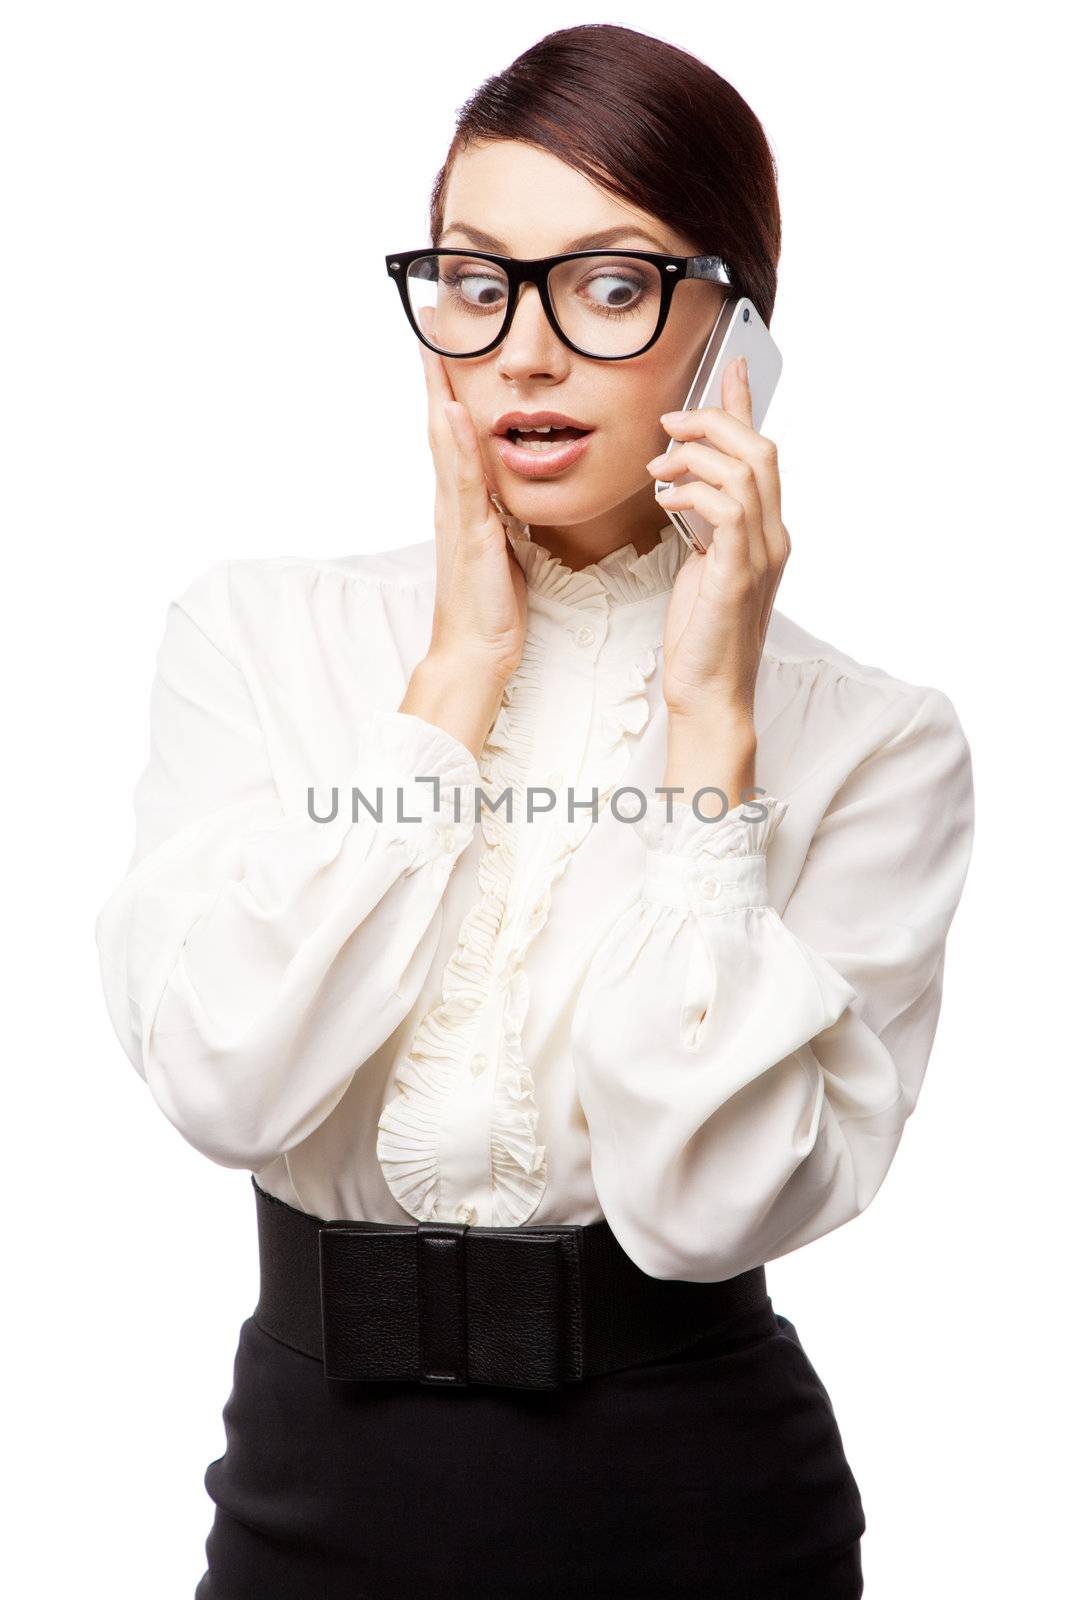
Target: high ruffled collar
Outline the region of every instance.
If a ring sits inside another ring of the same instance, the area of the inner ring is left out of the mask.
[[[620,605],[668,592],[689,552],[686,543],[670,520],[659,531],[659,544],[640,555],[631,541],[581,570],[573,569],[530,537],[529,526],[503,510],[501,515],[512,549],[524,572],[528,590],[562,604],[603,606],[606,601]]]

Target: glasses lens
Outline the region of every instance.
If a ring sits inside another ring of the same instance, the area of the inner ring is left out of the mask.
[[[653,336],[659,318],[662,288],[660,273],[654,264],[635,257],[609,255],[597,257],[589,256],[557,264],[548,275],[550,299],[557,318],[567,338],[587,354],[604,357],[623,357],[640,351]]]
[[[494,263],[457,252],[417,258],[407,268],[407,291],[413,314],[425,337],[442,353],[461,355],[475,353],[490,344],[503,323],[508,301],[508,279]]]

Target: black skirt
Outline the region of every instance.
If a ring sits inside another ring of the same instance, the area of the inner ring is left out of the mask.
[[[321,1363],[268,1335],[251,1316],[241,1327],[224,1419],[226,1450],[206,1468],[204,1483],[216,1509],[195,1600],[521,1600],[694,1596],[721,1600],[856,1600],[863,1591],[859,1546],[866,1519],[828,1394],[793,1327],[767,1300],[676,1355],[546,1391],[477,1386],[446,1390],[413,1382],[326,1383]]]

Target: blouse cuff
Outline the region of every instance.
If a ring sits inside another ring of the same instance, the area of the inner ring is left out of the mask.
[[[404,846],[413,865],[435,857],[450,857],[471,841],[474,824],[475,787],[481,775],[470,749],[449,732],[409,712],[376,710],[361,724],[358,737],[358,775],[354,783],[366,799],[358,802],[358,814],[373,819],[379,808],[390,842]]]
[[[665,797],[653,802],[646,815],[634,824],[647,847],[642,898],[653,904],[667,905],[705,915],[770,904],[767,877],[767,850],[788,809],[788,804],[766,793],[733,808],[717,821],[707,820],[690,805],[674,800],[669,820]]]

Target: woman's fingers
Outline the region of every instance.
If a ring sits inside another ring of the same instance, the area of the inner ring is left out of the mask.
[[[443,405],[453,442],[454,456],[453,468],[457,511],[461,526],[467,534],[497,533],[499,520],[489,498],[477,436],[468,411],[460,402],[453,400]]]
[[[485,675],[487,684],[506,681],[521,659],[526,627],[526,588],[523,570],[510,548],[502,521],[491,502],[477,431],[468,409],[455,396],[446,364],[438,353],[419,343],[428,399],[428,431],[435,471],[437,567],[431,645],[443,659],[469,662],[472,676]]]
[[[762,503],[755,474],[746,463],[703,441],[693,440],[677,444],[673,450],[655,458],[646,464],[659,480],[670,481],[688,471],[698,472],[699,476],[717,487],[727,487],[740,498],[746,494],[752,494],[754,509],[762,510]]]
[[[477,434],[467,408],[455,398],[445,364],[439,355],[420,344],[428,394],[430,443],[434,459],[438,493],[446,512],[441,521],[448,530],[440,536],[450,546],[445,555],[461,555],[471,548],[471,540],[482,534],[500,537],[502,528],[489,496]],[[451,548],[458,534],[458,550]]]
[[[666,431],[679,441],[705,444],[744,463],[752,473],[758,487],[764,517],[770,525],[781,518],[781,492],[776,446],[772,441],[748,428],[719,408],[710,408],[702,411],[667,415],[662,421]],[[677,447],[671,454],[672,459],[677,453]]]
[[[441,450],[447,451],[451,444],[452,437],[445,412],[445,404],[455,400],[446,368],[440,356],[420,343],[418,347],[422,361],[428,400],[428,428],[430,445],[435,454]]]
[[[666,431],[679,441],[703,441],[746,463],[754,473],[758,485],[766,523],[770,529],[781,520],[781,494],[776,444],[723,409],[713,407],[695,411],[664,413],[660,419]]]
[[[443,361],[440,356],[420,344],[427,384],[430,416],[430,441],[439,473],[447,487],[447,493],[464,529],[473,529],[495,516],[488,494],[477,435],[466,407],[456,399]]]
[[[457,496],[456,471],[457,444],[447,413],[447,407],[456,403],[447,371],[440,356],[420,343],[419,347],[427,390],[428,412],[428,438],[434,465],[437,504],[441,513],[436,517],[439,555],[442,567],[453,558],[456,529],[462,525],[455,513]]]
[[[747,362],[743,356],[731,363],[724,375],[722,390],[723,409],[745,425],[752,428],[753,418],[750,388],[747,375]]]
[[[766,538],[764,500],[755,470],[748,460],[718,448],[705,438],[694,438],[675,445],[672,450],[648,463],[648,470],[661,480],[672,481],[688,473],[695,474],[700,481],[722,491],[743,508],[751,567],[762,578],[772,558]],[[727,368],[723,384],[723,398],[732,415],[744,426],[751,427],[752,411],[750,388],[737,360]],[[684,508],[684,502],[660,495],[660,502],[672,508]]]
[[[675,447],[670,453],[647,464],[658,480],[672,482],[672,488],[683,489],[686,485],[678,485],[674,481],[689,472],[695,474],[701,481],[721,490],[744,509],[749,536],[751,561],[758,572],[764,570],[769,558],[762,534],[763,511],[761,498],[754,473],[746,464],[704,443],[693,441]],[[679,502],[661,495],[658,500],[672,509],[678,508]]]
[[[745,507],[727,493],[704,482],[693,482],[673,487],[658,499],[673,510],[693,509],[715,527],[715,538],[703,560],[730,578],[748,581],[755,575],[762,576],[762,572],[753,561],[751,536]]]
[[[647,468],[658,479],[670,481],[690,475],[691,483],[675,482],[657,498],[672,509],[690,509],[713,525],[716,534],[699,570],[699,595],[708,605],[690,610],[675,640],[692,641],[692,659],[703,659],[703,672],[709,682],[719,681],[748,697],[759,663],[751,660],[751,641],[758,636],[760,651],[789,547],[789,539],[780,518],[780,489],[775,446],[754,430],[751,394],[743,366],[735,361],[724,376],[722,407],[665,415],[661,420],[676,441],[670,452],[651,461]]]

